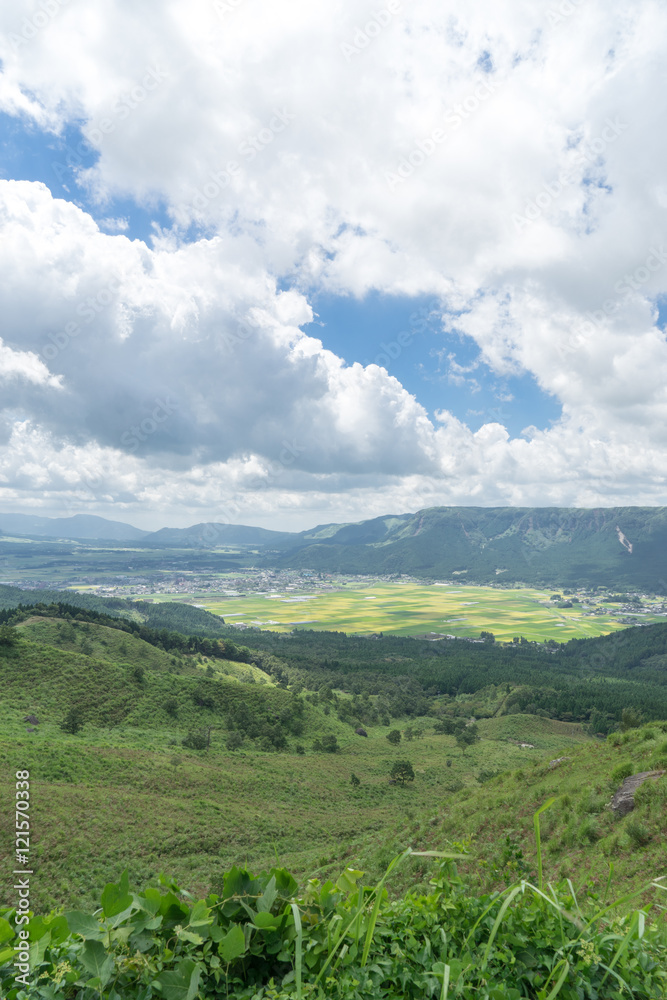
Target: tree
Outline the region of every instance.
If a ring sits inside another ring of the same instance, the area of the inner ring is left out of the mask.
[[[395,729],[389,732],[386,737],[390,744],[396,746],[400,743],[401,739],[401,734],[399,730]]]
[[[351,783],[353,787],[357,787],[361,785],[360,779],[355,775],[357,774],[352,773],[351,776]]]
[[[339,749],[336,736],[332,734],[328,734],[323,737],[321,742],[322,748],[325,752],[334,753],[338,751]]]
[[[415,775],[413,768],[410,762],[406,760],[400,760],[395,762],[392,766],[390,774],[390,778],[404,785],[406,781],[414,781]]]
[[[75,734],[84,726],[83,713],[81,706],[72,706],[62,723],[60,725],[61,730],[70,734]]]
[[[467,747],[481,740],[475,723],[458,731],[456,735],[456,739],[457,745],[461,748],[464,753]]]
[[[226,740],[226,745],[228,750],[237,750],[243,745],[243,737],[241,733],[235,730],[230,732]]]
[[[12,626],[5,624],[0,627],[0,646],[10,646],[14,645],[16,638],[16,634]]]
[[[635,709],[631,708],[624,708],[622,711],[622,727],[623,731],[627,731],[629,729],[641,727],[642,721],[642,714]]]
[[[210,741],[210,734],[189,732],[186,737],[183,738],[182,743],[183,747],[194,750],[205,750],[208,748]]]

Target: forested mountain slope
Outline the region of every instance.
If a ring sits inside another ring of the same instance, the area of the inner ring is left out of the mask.
[[[355,524],[321,526],[281,544],[283,550],[270,558],[279,565],[331,571],[386,574],[401,573],[434,578],[448,578],[456,575],[467,582],[521,582],[565,586],[602,585],[667,593],[667,509],[634,507],[588,509],[436,507],[409,514],[381,517]]]

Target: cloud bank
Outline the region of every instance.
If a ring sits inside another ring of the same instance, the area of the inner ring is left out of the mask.
[[[53,153],[53,176],[78,182],[82,203],[58,200],[39,182],[0,180],[2,343],[0,347],[0,477],[4,505],[136,514],[179,523],[216,516],[291,527],[443,503],[600,505],[667,502],[667,345],[661,308],[667,289],[667,256],[663,66],[667,11],[660,3],[542,2],[408,3],[315,5],[295,2],[280,10],[266,0],[175,1],[156,14],[117,0],[87,6],[80,0],[23,1],[2,10],[0,108],[48,136],[78,123],[88,158],[75,148]],[[384,368],[347,363],[305,332],[316,291],[361,296],[370,291],[435,298],[444,328],[474,339],[485,363],[500,375],[528,373],[563,407],[560,421],[512,439],[501,423],[488,423],[475,433],[443,407],[436,420]],[[172,225],[156,233],[151,246],[128,238],[113,210],[119,198],[162,207]]]

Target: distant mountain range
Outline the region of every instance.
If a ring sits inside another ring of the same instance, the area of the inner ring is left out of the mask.
[[[620,589],[640,589],[667,594],[667,508],[639,507],[583,509],[559,508],[505,508],[435,507],[412,514],[381,517],[355,524],[322,526],[294,537],[287,550],[276,554],[274,562],[279,566],[354,573],[394,574],[400,573],[436,579],[458,579],[462,582],[495,583],[516,582],[570,585],[605,585]]]
[[[594,509],[437,507],[400,515],[389,515],[355,523],[322,525],[300,533],[274,531],[256,527],[205,522],[185,529],[165,528],[155,532],[145,532],[128,525],[88,515],[52,519],[18,514],[0,515],[0,531],[41,537],[127,541],[150,548],[214,549],[222,545],[241,545],[256,548],[263,565],[331,572],[386,574],[408,574],[431,579],[458,579],[462,582],[494,583],[517,582],[560,585],[603,584],[621,589],[640,589],[667,593],[667,507],[598,508]]]
[[[124,523],[110,520],[98,516],[79,514],[64,518],[53,518],[17,513],[0,514],[0,534],[9,535],[42,536],[52,538],[62,538],[70,540],[138,540],[150,533]]]

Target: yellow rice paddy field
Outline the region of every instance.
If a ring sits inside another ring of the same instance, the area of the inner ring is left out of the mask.
[[[516,636],[542,641],[552,638],[559,641],[602,635],[628,626],[627,616],[622,624],[612,615],[598,613],[603,609],[609,611],[609,605],[575,605],[571,608],[557,608],[550,599],[552,592],[527,588],[508,590],[498,588],[439,584],[428,585],[378,582],[361,586],[350,584],[337,591],[278,591],[240,596],[204,595],[195,598],[196,604],[224,617],[227,624],[240,624],[278,631],[298,629],[330,630],[364,634],[381,632],[408,635],[434,633],[462,637],[479,636],[480,631],[491,631],[500,641],[510,641]],[[636,616],[637,623],[663,619],[648,614]]]

